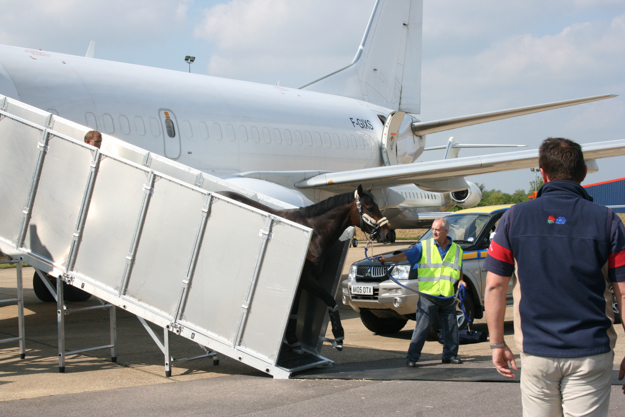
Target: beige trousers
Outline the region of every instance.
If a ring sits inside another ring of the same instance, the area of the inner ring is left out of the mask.
[[[552,358],[542,357],[521,353],[521,384],[523,415],[529,417],[550,416],[608,416],[614,353],[612,351],[604,354],[577,358]]]

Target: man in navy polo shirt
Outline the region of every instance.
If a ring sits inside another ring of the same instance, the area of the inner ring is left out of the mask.
[[[612,284],[621,313],[625,304],[625,226],[610,209],[593,203],[592,199],[580,185],[587,172],[581,147],[568,139],[548,138],[541,145],[539,152],[539,166],[545,183],[533,201],[515,205],[506,212],[499,223],[495,237],[490,246],[484,268],[488,270],[485,298],[485,307],[494,364],[501,375],[511,378],[515,377],[510,368],[517,370],[513,354],[504,341],[505,294],[510,277],[516,272],[514,287],[514,329],[515,343],[520,350],[523,367],[521,375],[522,406],[525,416],[547,416],[580,415],[607,416],[609,403],[616,336],[613,326],[612,298],[608,288]],[[619,380],[625,378],[625,358],[620,366]]]

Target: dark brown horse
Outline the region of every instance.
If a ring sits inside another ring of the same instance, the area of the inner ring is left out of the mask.
[[[348,227],[357,226],[374,238],[379,234],[383,240],[389,230],[388,221],[382,215],[371,193],[360,186],[356,191],[333,196],[319,203],[306,207],[295,209],[276,210],[233,192],[218,192],[220,194],[278,216],[306,226],[313,230],[312,236],[303,270],[286,331],[286,343],[294,350],[300,352],[301,346],[295,334],[297,323],[297,313],[302,289],[319,298],[327,305],[329,313],[333,334],[335,338],[333,345],[338,351],[342,349],[344,333],[340,320],[337,304],[333,296],[321,286],[316,277],[320,275],[328,251]]]

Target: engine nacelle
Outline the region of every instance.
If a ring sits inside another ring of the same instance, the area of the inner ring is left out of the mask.
[[[450,197],[453,202],[460,207],[465,208],[470,208],[476,206],[481,201],[482,195],[481,191],[478,186],[474,183],[467,181],[469,188],[464,190],[458,191],[450,192]]]
[[[403,111],[392,112],[386,120],[382,137],[382,148],[381,146],[382,158],[385,165],[408,164],[414,162],[423,153],[425,145],[425,136],[420,136],[413,133],[412,128],[412,124],[418,122],[418,119],[408,115],[404,112]]]

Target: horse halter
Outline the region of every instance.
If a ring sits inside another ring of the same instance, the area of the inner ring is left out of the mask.
[[[389,222],[386,217],[382,217],[381,219],[377,221],[373,218],[367,214],[363,212],[362,205],[358,194],[358,190],[355,190],[354,196],[360,217],[360,226],[361,230],[365,231],[365,224],[369,227],[370,231],[369,232],[371,239],[374,239],[380,231],[383,226],[388,224]]]

